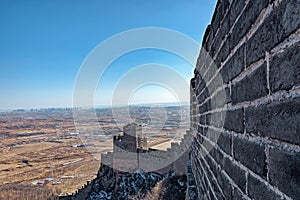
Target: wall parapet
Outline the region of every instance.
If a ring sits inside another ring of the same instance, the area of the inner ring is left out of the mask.
[[[191,120],[191,131],[196,138],[191,147],[191,167],[197,187],[197,194],[199,199],[296,199],[300,196],[300,137],[299,133],[300,109],[300,0],[243,1],[237,0],[218,0],[211,24],[207,28],[203,40],[202,47],[191,82],[190,112]]]

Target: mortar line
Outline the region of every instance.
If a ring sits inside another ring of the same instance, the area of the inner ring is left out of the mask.
[[[246,179],[246,183],[245,190],[247,196],[248,194],[248,178],[249,172],[250,171],[246,170],[246,175],[245,173]]]
[[[232,162],[237,165],[242,169],[249,172],[252,176],[256,178],[260,181],[264,183],[265,185],[269,186],[270,189],[274,191],[274,192],[282,197],[286,198],[288,200],[293,200],[285,194],[276,187],[272,185],[248,168],[239,162],[237,161],[221,149],[218,145],[219,144],[215,144],[215,147],[222,153],[224,157],[231,158],[232,158]],[[206,140],[212,144],[214,144],[214,143],[210,141],[207,137],[202,135]],[[212,156],[209,154],[207,154],[207,156]],[[213,161],[215,160],[213,159],[212,159]],[[202,146],[201,143],[200,145]]]
[[[217,184],[218,189],[221,193],[224,198],[225,196],[215,176],[215,175],[210,168],[210,166],[204,158],[203,159],[203,160],[208,169],[209,172],[212,176],[214,180]],[[202,168],[203,170],[203,167]]]
[[[220,72],[220,71],[225,65],[233,56],[237,51],[247,40],[251,38],[258,29],[263,23],[265,20],[279,4],[280,2],[281,4],[282,0],[276,0],[271,4],[269,4],[266,8],[262,10],[256,21],[253,23],[251,28],[249,31],[239,42],[230,53],[226,59],[222,62],[220,67],[217,71],[216,74]],[[220,51],[224,44],[227,39],[227,36],[226,36],[220,45],[219,50]],[[219,52],[217,52],[217,53],[212,60],[211,63],[214,62],[214,61],[218,55]],[[231,33],[235,25],[234,23],[229,32],[230,33]],[[203,75],[204,76],[206,75],[208,68]],[[211,79],[212,79],[215,77],[213,76]],[[201,90],[200,94],[202,92]]]
[[[262,144],[267,144],[271,147],[275,147],[280,148],[287,151],[295,153],[300,153],[300,146],[292,143],[286,142],[273,138],[267,137],[263,137],[247,134],[248,135],[243,135],[239,133],[237,133],[233,131],[226,130],[222,128],[218,128],[213,126],[199,124],[198,122],[198,125],[204,128],[208,128],[218,132],[224,132],[228,134],[232,134],[235,137],[246,139],[257,144],[259,144],[264,143]],[[216,143],[212,143],[213,145],[217,145]],[[257,142],[260,141],[261,143],[259,143]]]
[[[296,43],[300,41],[300,29],[299,27],[296,31],[287,38],[281,43],[271,50],[271,53],[270,51],[271,56],[272,56],[283,53],[285,49],[289,48],[290,47]]]
[[[233,187],[237,188],[239,191],[239,192],[243,194],[243,196],[247,197],[249,200],[249,196],[248,198],[245,194],[234,181],[226,172],[225,170],[221,168],[221,167],[214,159],[205,148],[202,144],[200,144],[201,148],[205,151],[206,151],[207,155],[206,156],[210,158],[214,164],[214,165],[219,167],[221,170],[220,169],[221,173],[223,173],[226,177],[226,178],[230,180],[230,184],[231,183]],[[232,158],[232,161],[234,161],[234,159],[226,154],[226,157],[231,158]],[[217,143],[216,146],[219,149],[217,150],[222,150],[218,147]],[[206,138],[207,137],[203,136],[204,137]],[[223,151],[222,153],[224,153]],[[234,164],[236,164],[235,162]]]
[[[242,108],[246,108],[254,106],[270,104],[270,103],[275,102],[285,101],[290,99],[294,99],[295,98],[300,97],[300,88],[295,87],[289,90],[281,90],[274,93],[270,95],[266,96],[250,101],[241,102],[234,105],[227,104],[222,108],[218,108],[202,113],[202,115],[207,114],[218,112],[226,111],[229,110],[229,111],[233,110],[237,110]],[[213,96],[212,96],[210,97],[209,97],[202,103],[196,106],[203,106],[209,99],[210,101]]]
[[[267,181],[270,182],[269,175],[270,170],[269,167],[269,159],[270,161],[269,154],[269,146],[268,143],[265,147],[265,148],[266,162],[265,160],[266,164],[266,168],[267,172],[266,171],[267,175],[266,173],[267,177]]]
[[[267,84],[268,95],[271,95],[270,82],[270,53],[268,52],[265,53],[265,58],[267,65],[267,72],[266,76]]]
[[[208,178],[206,173],[204,173],[204,177],[205,177],[208,183],[209,187],[213,194],[215,198],[216,200],[217,198],[213,189],[212,188],[211,184]],[[198,161],[203,172],[207,172],[204,170],[204,166],[203,168],[201,161],[198,159],[197,158],[199,157],[196,157],[196,158]]]

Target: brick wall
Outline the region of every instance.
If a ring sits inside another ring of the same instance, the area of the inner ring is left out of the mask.
[[[88,181],[87,183],[83,185],[81,189],[79,189],[74,193],[70,194],[72,195],[63,196],[59,196],[58,199],[61,200],[80,200],[87,199],[90,194],[92,190],[92,187],[94,183],[94,181],[90,182]]]
[[[197,187],[198,199],[300,199],[300,193],[300,0],[220,0],[217,4],[213,18],[205,33],[201,50],[195,71],[195,76],[191,81],[191,131],[196,139],[193,143],[190,157],[192,170]]]
[[[114,142],[114,150],[115,151],[101,154],[101,164],[100,169],[98,172],[98,178],[102,167],[112,167],[115,171],[128,172],[136,171],[138,168],[145,172],[155,172],[161,174],[165,174],[171,171],[175,172],[179,176],[187,174],[187,164],[189,157],[189,151],[193,138],[188,130],[184,137],[180,143],[171,143],[171,147],[166,150],[151,149],[138,151],[139,153],[131,154],[133,153],[121,149],[116,145],[123,146],[121,144]]]

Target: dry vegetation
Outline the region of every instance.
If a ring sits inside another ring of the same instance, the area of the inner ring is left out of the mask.
[[[94,137],[100,127],[83,127],[77,126],[75,129],[72,111],[67,109],[43,109],[45,110],[23,111],[15,111],[4,113],[0,113],[0,199],[43,199],[50,198],[52,193],[56,195],[63,193],[73,193],[87,182],[92,180],[96,177],[100,163],[99,159],[102,152],[112,151],[112,135],[120,132],[120,126],[115,125],[112,114],[107,110],[101,110],[101,112],[97,113],[100,126],[104,131],[107,137],[104,142]],[[168,148],[173,139],[165,138],[167,134],[172,133],[172,128],[158,133],[155,138],[149,138],[149,146],[157,146],[163,149]],[[92,147],[76,146],[85,143],[76,133],[79,129],[86,130],[84,129],[92,130],[91,137],[89,144]],[[51,177],[49,182],[44,180]],[[141,113],[137,109],[136,113]],[[144,117],[136,116],[142,119]]]
[[[7,200],[39,200],[43,199],[52,200],[58,200],[58,196],[53,195],[53,193],[57,193],[61,192],[59,190],[55,191],[54,191],[50,189],[46,186],[31,186],[20,184],[10,184],[12,185],[4,186],[0,186],[0,199]]]
[[[72,144],[83,144],[78,135],[70,135],[70,132],[76,131],[70,113],[66,111],[60,111],[47,117],[45,113],[37,112],[14,112],[0,115],[0,136],[2,137],[0,141],[0,175],[1,199],[16,199],[19,194],[21,199],[25,199],[34,195],[40,194],[44,197],[53,193],[58,195],[61,193],[73,193],[88,181],[90,181],[95,178],[99,167],[99,160],[92,156],[85,147],[72,147]],[[111,141],[108,140],[106,144],[101,145],[108,146]],[[67,117],[60,117],[67,112]],[[54,179],[47,182],[47,178]],[[27,192],[26,188],[32,188]],[[8,196],[13,194],[14,198]]]

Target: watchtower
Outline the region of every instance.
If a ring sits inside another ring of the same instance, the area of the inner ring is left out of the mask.
[[[142,130],[142,126],[141,126],[134,123],[130,124],[127,124],[127,125],[123,127],[123,135],[114,136],[113,139],[113,163],[114,169],[116,169],[120,171],[133,171],[137,169],[138,167],[138,154],[139,150],[147,150],[147,141],[146,137],[143,133]]]

